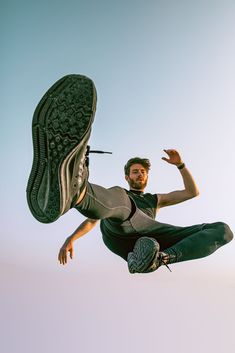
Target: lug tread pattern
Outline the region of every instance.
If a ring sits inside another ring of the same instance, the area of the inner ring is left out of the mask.
[[[127,262],[128,264],[128,268],[130,273],[144,273],[147,269],[159,251],[160,248],[158,243],[154,238],[144,237],[140,237],[136,242],[133,251],[128,254]]]
[[[53,222],[60,216],[61,202],[61,195],[60,170],[61,164],[66,157],[80,142],[89,129],[92,123],[95,110],[96,96],[95,89],[92,81],[85,76],[77,75],[68,75],[59,80],[48,90],[39,103],[35,111],[33,119],[32,130],[34,153],[34,158],[27,189],[27,193],[28,203],[32,213],[40,222],[47,223]],[[44,173],[49,173],[50,187],[49,196],[45,211],[39,207],[38,197],[39,189],[41,185]]]

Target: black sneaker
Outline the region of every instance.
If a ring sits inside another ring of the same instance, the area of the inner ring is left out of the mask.
[[[88,139],[91,132],[91,126],[93,121],[96,108],[96,89],[91,79],[81,75],[67,75],[59,80],[48,90],[39,103],[34,113],[32,127],[34,154],[33,164],[27,187],[27,199],[29,207],[34,217],[39,221],[45,223],[53,222],[70,209],[72,205],[81,193],[84,187],[84,183],[87,173],[84,173]]]
[[[130,273],[142,273],[153,272],[148,270],[153,261],[157,256],[159,252],[160,247],[157,241],[153,238],[145,237],[140,237],[136,242],[134,247],[133,252],[129,252],[127,259],[128,267]]]

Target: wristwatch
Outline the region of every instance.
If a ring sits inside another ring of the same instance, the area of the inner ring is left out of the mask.
[[[180,170],[184,168],[185,167],[185,163],[183,163],[179,165],[176,167]]]

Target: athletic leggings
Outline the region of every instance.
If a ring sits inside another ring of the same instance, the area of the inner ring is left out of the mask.
[[[145,236],[155,238],[160,245],[160,250],[175,255],[173,262],[180,262],[204,257],[210,255],[220,247],[232,240],[233,234],[228,225],[222,222],[206,223],[185,227],[176,226],[155,221],[139,209],[136,206],[133,200],[129,197],[124,189],[117,186],[107,189],[97,185],[88,183],[87,187],[87,191],[84,198],[75,208],[85,216],[94,219],[101,219],[101,231],[105,245],[114,253],[126,260],[129,252],[132,251],[136,241],[141,237]]]

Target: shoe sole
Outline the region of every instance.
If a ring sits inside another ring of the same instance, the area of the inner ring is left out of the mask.
[[[142,273],[147,270],[149,266],[154,259],[156,255],[160,248],[158,243],[155,239],[147,237],[142,237],[136,241],[133,251],[128,254],[127,263],[128,261],[128,268],[130,273]]]
[[[93,82],[87,77],[80,75],[67,75],[56,82],[46,93],[40,101],[34,113],[32,127],[32,132],[34,156],[33,163],[27,187],[27,199],[29,207],[34,217],[39,221],[45,223],[50,223],[54,221],[58,218],[69,208],[67,204],[70,195],[71,181],[69,178],[69,163],[84,143],[86,144],[90,134],[91,127],[94,117],[96,106],[96,91]]]

